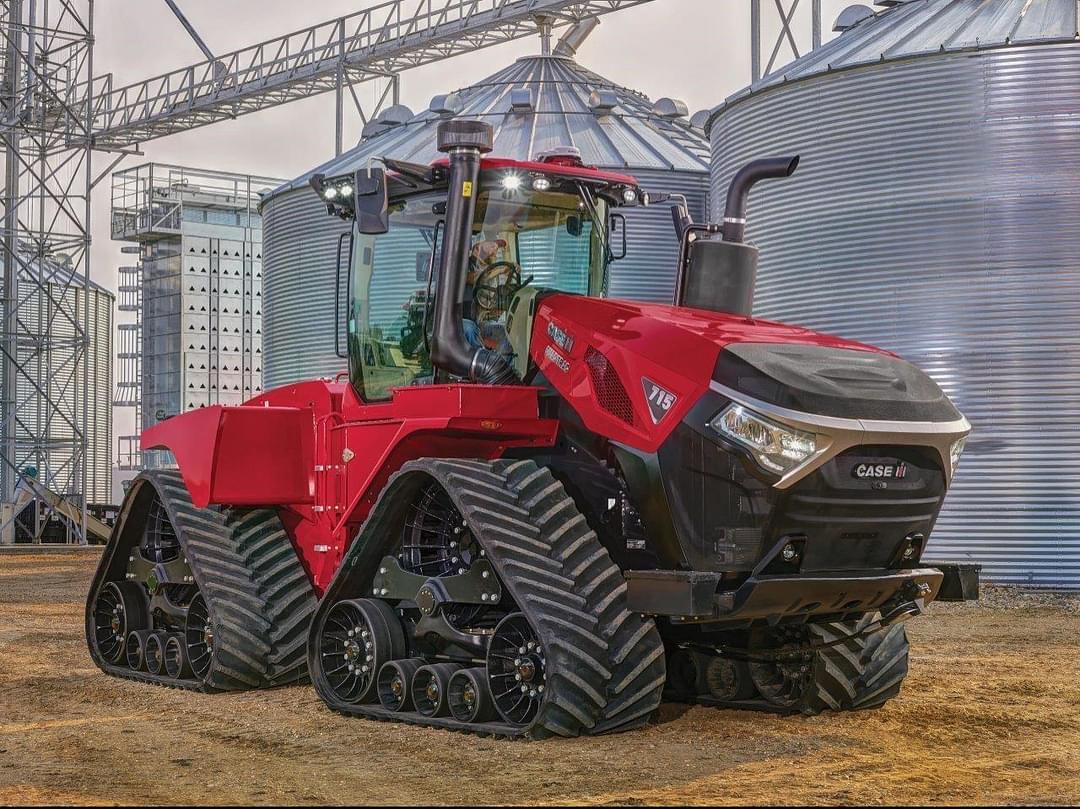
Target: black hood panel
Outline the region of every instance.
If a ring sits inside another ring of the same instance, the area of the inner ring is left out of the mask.
[[[747,396],[778,406],[802,412],[842,418],[905,421],[951,422],[962,417],[934,380],[913,365],[901,359],[872,352],[799,344],[737,343],[728,346],[720,353],[714,375],[715,381]]]

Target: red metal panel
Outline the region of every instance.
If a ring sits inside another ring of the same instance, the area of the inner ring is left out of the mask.
[[[743,342],[808,344],[886,353],[871,347],[803,329],[766,321],[686,308],[556,294],[544,299],[537,311],[529,353],[549,381],[568,400],[591,431],[647,452],[654,452],[708,388],[720,352],[727,344]],[[602,354],[629,399],[632,416],[627,420],[605,403],[604,392],[597,389],[585,357],[590,348]],[[648,408],[643,381],[645,377],[676,396],[675,404],[657,425]],[[569,335],[570,339],[553,340],[551,333]]]
[[[312,410],[307,408],[277,407],[247,405],[236,407],[211,406],[171,418],[143,431],[141,444],[145,449],[162,448],[172,450],[195,505],[203,508],[212,503],[250,506],[309,503],[313,501],[314,435]]]

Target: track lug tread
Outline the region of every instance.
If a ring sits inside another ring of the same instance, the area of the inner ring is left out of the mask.
[[[305,678],[307,626],[316,603],[310,583],[274,509],[196,508],[178,471],[154,470],[141,473],[142,485],[151,485],[162,499],[181,544],[181,548],[218,629],[214,659],[205,679],[174,680],[103,663],[92,650],[95,662],[108,674],[142,682],[205,692],[232,691],[268,687]],[[101,579],[116,548],[106,550],[88,602],[93,600]],[[117,529],[110,544],[121,535]]]

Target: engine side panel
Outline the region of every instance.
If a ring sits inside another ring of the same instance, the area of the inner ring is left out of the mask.
[[[707,390],[721,351],[732,343],[790,343],[884,353],[871,347],[803,329],[753,319],[683,308],[558,294],[545,297],[537,307],[529,353],[541,372],[572,406],[590,431],[644,452],[654,453]]]

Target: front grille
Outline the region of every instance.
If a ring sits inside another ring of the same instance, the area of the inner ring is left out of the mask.
[[[846,451],[800,482],[779,497],[768,533],[776,538],[788,534],[805,534],[808,538],[803,566],[804,571],[844,570],[888,567],[905,537],[916,533],[929,536],[945,495],[945,481],[940,459],[932,449],[917,447],[865,446]],[[904,477],[885,480],[859,478],[852,471],[861,464],[892,466],[898,463],[905,465]]]
[[[801,572],[885,569],[893,563],[905,538],[912,534],[930,535],[945,493],[944,473],[935,450],[918,447],[858,447],[838,456],[790,488],[782,491],[752,472],[752,462],[709,436],[682,424],[660,449],[659,460],[670,518],[686,562],[691,569],[748,574],[783,537],[806,537]],[[893,464],[906,464],[903,477],[885,482],[856,477],[851,472],[858,463]]]

